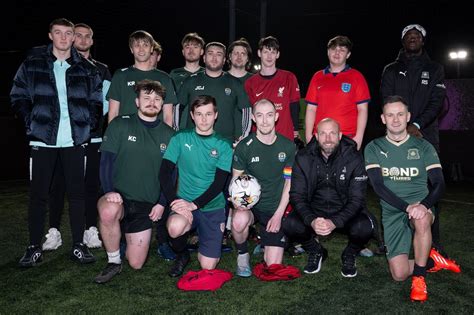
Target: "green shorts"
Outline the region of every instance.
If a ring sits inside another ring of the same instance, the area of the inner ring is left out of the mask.
[[[414,229],[408,217],[407,213],[393,208],[386,208],[382,207],[382,220],[384,239],[386,250],[386,257],[389,259],[402,254],[410,254],[413,238],[413,233]],[[432,211],[433,221],[435,216]]]

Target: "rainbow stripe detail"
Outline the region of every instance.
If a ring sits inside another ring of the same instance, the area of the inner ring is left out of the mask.
[[[284,167],[283,171],[283,175],[284,179],[291,179],[292,169],[292,167],[291,166],[287,166],[285,167]]]

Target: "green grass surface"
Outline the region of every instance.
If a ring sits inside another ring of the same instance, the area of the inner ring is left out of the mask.
[[[443,271],[427,276],[429,299],[425,304],[413,303],[409,301],[410,281],[398,283],[391,280],[385,257],[357,258],[358,276],[351,279],[343,278],[340,273],[340,255],[346,243],[346,239],[339,235],[321,240],[330,253],[319,274],[305,275],[293,281],[283,282],[262,282],[254,277],[244,279],[236,276],[216,292],[183,292],[176,288],[177,279],[170,278],[167,273],[171,263],[158,258],[155,252],[156,245],[153,241],[149,258],[142,270],[134,271],[125,264],[123,272],[106,285],[96,285],[92,280],[106,264],[106,255],[102,249],[92,250],[99,260],[94,264],[82,266],[70,261],[68,256],[71,243],[66,210],[62,223],[63,245],[56,251],[46,253],[42,264],[35,268],[21,269],[16,265],[25,248],[28,239],[26,213],[28,201],[28,187],[22,182],[0,183],[1,198],[0,203],[0,314],[48,314],[52,313],[127,314],[161,313],[168,314],[259,314],[378,314],[382,313],[409,314],[413,313],[432,314],[474,314],[473,236],[474,207],[473,184],[449,185],[442,204],[441,228],[444,244],[448,253],[460,263],[462,270],[461,275]],[[235,252],[223,254],[219,267],[233,272],[235,268]],[[284,263],[294,265],[302,269],[306,262],[306,254],[295,258],[285,257]],[[369,192],[369,207],[379,217],[378,203],[372,192]],[[198,264],[194,253],[189,269],[198,269]],[[252,256],[253,265],[261,260],[262,256]]]

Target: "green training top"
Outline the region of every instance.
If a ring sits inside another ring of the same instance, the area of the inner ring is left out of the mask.
[[[127,199],[131,200],[155,204],[159,201],[160,191],[159,173],[163,156],[166,151],[171,138],[175,131],[167,125],[161,122],[155,127],[151,128],[145,126],[136,113],[129,116],[119,116],[111,122],[106,131],[100,149],[102,151],[107,151],[116,154],[113,172],[113,177],[114,189]]]
[[[194,128],[180,131],[172,138],[165,154],[164,158],[172,162],[177,166],[179,175],[177,197],[188,201],[192,201],[203,194],[210,186],[214,180],[217,167],[218,168],[227,172],[230,172],[232,160],[232,146],[230,142],[215,132],[211,135],[207,136],[201,136],[197,134]],[[225,207],[226,201],[222,192],[221,192],[200,210],[204,212],[221,209]]]
[[[235,149],[232,168],[243,172],[252,175],[259,181],[261,188],[261,195],[259,200],[253,208],[259,211],[266,212],[272,214],[276,211],[280,202],[284,185],[285,179],[291,179],[291,173],[296,150],[294,143],[282,135],[277,133],[277,137],[274,143],[270,145],[262,143],[257,137],[255,133],[253,133],[238,143]]]
[[[441,166],[437,153],[433,146],[425,140],[414,137],[408,136],[405,140],[398,142],[393,141],[386,137],[381,137],[370,142],[366,147],[364,152],[366,167],[367,170],[374,168],[380,168],[382,173],[385,186],[400,198],[410,204],[423,200],[428,194],[428,170]],[[395,209],[390,205],[381,199],[381,206],[388,209]]]
[[[200,67],[198,71],[194,72],[190,72],[188,71],[183,67],[179,68],[176,68],[172,70],[171,69],[170,76],[174,82],[176,91],[178,93],[182,85],[186,78],[187,78],[193,74],[197,73],[202,72],[206,69],[202,68],[204,67]]]
[[[148,71],[143,71],[131,66],[131,67],[120,69],[114,73],[109,90],[107,94],[107,100],[113,99],[120,102],[119,116],[124,115],[135,114],[137,110],[135,101],[136,97],[136,93],[134,89],[136,83],[142,80],[146,79],[158,81],[166,88],[166,95],[163,104],[177,104],[177,99],[173,82],[170,76],[165,72],[157,69],[153,69]],[[159,117],[162,117],[162,112],[161,110]]]
[[[191,76],[185,80],[178,94],[178,100],[181,105],[185,106],[180,124],[180,129],[190,128],[195,126],[189,113],[190,106],[195,98],[200,95],[209,95],[214,97],[217,103],[218,117],[214,127],[215,131],[232,142],[241,136],[244,132],[248,132],[250,125],[250,105],[248,97],[240,81],[227,73],[223,72],[221,76],[215,78],[208,76],[205,71]],[[245,119],[242,119],[242,115],[244,109],[248,109],[244,112]]]

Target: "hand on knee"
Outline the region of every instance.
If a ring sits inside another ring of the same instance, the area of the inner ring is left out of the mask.
[[[416,233],[419,233],[424,234],[428,232],[431,232],[431,223],[432,219],[431,216],[427,215],[421,219],[417,220],[414,220],[414,226]]]

